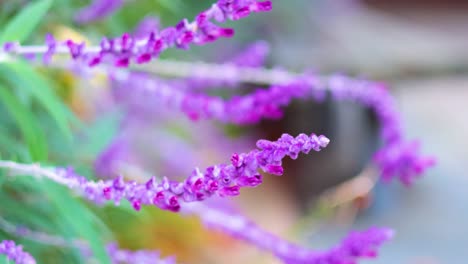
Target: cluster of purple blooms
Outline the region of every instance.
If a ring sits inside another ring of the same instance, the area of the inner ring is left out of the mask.
[[[0,242],[0,255],[4,255],[8,258],[6,259],[13,261],[18,264],[35,264],[36,262],[32,256],[28,253],[23,251],[23,249],[21,245],[16,245],[14,241],[9,240],[5,240]]]
[[[295,160],[300,152],[308,154],[311,150],[319,151],[329,143],[329,139],[323,136],[301,134],[295,138],[286,133],[278,141],[258,140],[257,145],[258,149],[247,153],[233,154],[231,158],[231,164],[223,164],[211,166],[202,172],[197,167],[184,182],[172,181],[165,177],[159,184],[154,176],[145,183],[127,182],[121,177],[111,180],[95,182],[90,182],[85,178],[75,174],[72,169],[57,169],[56,173],[60,174],[65,184],[76,190],[80,191],[89,199],[98,203],[112,199],[118,205],[122,199],[128,200],[136,210],[140,210],[142,205],[154,205],[162,209],[178,212],[181,208],[181,201],[186,202],[202,201],[214,195],[222,197],[239,195],[241,187],[254,187],[262,183],[262,176],[258,171],[259,169],[269,174],[278,175],[283,175],[282,159],[288,156]]]
[[[352,264],[362,257],[375,257],[379,246],[393,236],[393,232],[385,228],[372,228],[362,232],[352,232],[339,245],[324,251],[315,251],[292,244],[261,229],[252,222],[237,214],[231,214],[196,202],[204,201],[213,196],[224,197],[240,195],[240,188],[258,186],[263,180],[262,171],[268,174],[283,175],[282,160],[286,157],[296,159],[300,153],[307,153],[325,148],[330,140],[324,136],[301,134],[295,137],[284,133],[278,141],[258,140],[256,149],[246,153],[232,155],[229,163],[210,166],[204,170],[197,168],[182,182],[165,178],[158,180],[155,176],[144,183],[126,181],[123,177],[107,180],[91,181],[77,174],[70,168],[42,168],[36,165],[24,165],[7,161],[0,161],[0,167],[41,177],[45,177],[70,188],[98,204],[109,201],[119,204],[121,200],[128,200],[137,212],[144,205],[152,205],[168,211],[196,214],[206,224],[254,244],[258,247],[271,252],[286,263],[294,264],[305,263]],[[278,119],[282,117],[282,107],[288,106],[293,99],[310,99],[322,101],[329,93],[334,100],[350,100],[372,109],[380,122],[383,145],[374,157],[379,168],[385,181],[396,177],[405,184],[411,184],[416,176],[421,175],[425,169],[434,164],[434,159],[420,155],[418,143],[405,140],[393,98],[383,84],[339,75],[324,78],[311,73],[288,77],[266,89],[258,89],[249,94],[226,99],[201,93],[203,88],[220,86],[234,86],[241,82],[239,72],[261,66],[268,52],[268,46],[263,42],[259,42],[228,62],[232,70],[213,78],[204,79],[195,72],[186,79],[170,80],[157,79],[147,74],[112,68],[107,68],[112,79],[114,91],[120,94],[125,103],[141,107],[162,106],[182,112],[192,120],[213,119],[221,122],[241,125],[256,123],[265,118]],[[224,37],[232,37],[235,30],[215,24],[231,20],[238,20],[252,13],[268,11],[272,8],[271,1],[243,0],[219,0],[208,9],[202,12],[191,22],[185,19],[175,26],[159,30],[156,26],[134,35],[126,33],[116,39],[103,39],[99,46],[89,46],[69,40],[58,43],[51,34],[46,35],[46,46],[24,46],[15,42],[4,43],[3,52],[26,56],[43,54],[44,63],[50,63],[53,55],[59,53],[69,53],[74,60],[84,67],[112,64],[117,67],[128,67],[131,63],[146,64],[170,47],[186,49],[192,44],[202,45]],[[148,251],[131,252],[119,249],[114,245],[108,247],[108,254],[114,263],[175,263],[174,258],[162,260],[157,253]],[[124,4],[122,0],[98,0],[78,13],[77,22],[86,23],[112,13]],[[17,263],[35,263],[34,259],[11,241],[2,241],[0,245],[0,253]]]
[[[303,263],[320,264],[324,263],[331,264],[353,264],[362,258],[374,258],[377,254],[377,249],[385,242],[389,240],[393,237],[393,230],[386,228],[378,228],[372,227],[367,230],[350,232],[338,245],[326,250],[314,250],[288,242],[268,232],[263,230],[254,223],[237,214],[230,213],[212,208],[204,207],[197,203],[188,205],[184,210],[198,215],[205,225],[211,228],[219,229],[226,233],[255,245],[259,248],[272,253],[277,257],[286,263],[297,264]]]
[[[238,20],[256,12],[265,12],[271,10],[272,6],[270,1],[243,0],[230,1],[232,0],[224,0],[213,4],[211,8],[200,13],[192,23],[185,19],[179,22],[176,26],[163,29],[160,32],[152,31],[146,36],[142,38],[138,38],[132,37],[129,33],[125,33],[119,38],[113,39],[103,38],[99,47],[86,47],[85,42],[77,43],[72,40],[61,42],[56,41],[54,37],[50,34],[46,35],[46,46],[39,51],[44,52],[43,60],[48,64],[54,54],[68,51],[74,60],[82,60],[90,66],[95,66],[102,63],[112,63],[118,67],[128,67],[132,61],[139,64],[147,63],[154,58],[158,57],[160,53],[169,48],[175,47],[182,49],[186,49],[192,44],[203,45],[217,40],[222,37],[231,37],[235,34],[233,28],[224,28],[217,25],[212,21],[223,22],[227,20]],[[38,50],[29,50],[17,43],[9,42],[4,46],[6,51],[13,53],[33,53]]]

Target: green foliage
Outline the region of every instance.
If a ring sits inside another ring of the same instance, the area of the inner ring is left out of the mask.
[[[40,0],[30,4],[25,8],[8,23],[0,35],[0,43],[3,43],[7,41],[24,41],[33,31],[46,14],[52,4],[52,0]]]
[[[52,182],[45,181],[39,186],[43,193],[47,194],[50,202],[62,220],[61,223],[65,225],[65,228],[68,232],[68,237],[70,240],[75,239],[78,237],[85,239],[89,244],[92,250],[94,256],[98,259],[98,263],[110,263],[110,259],[106,253],[105,246],[106,243],[103,239],[102,235],[103,230],[99,230],[104,226],[98,222],[98,218],[94,216],[92,212],[75,198],[70,196],[69,190]],[[78,255],[81,253],[77,252],[75,253]]]
[[[58,157],[71,163],[73,155],[70,150],[77,147],[71,124],[77,128],[82,128],[82,124],[58,95],[55,81],[41,74],[29,64],[19,59],[12,62],[0,62],[0,134],[0,154],[2,159],[19,160],[23,162],[39,161],[44,162],[57,162],[57,156],[52,156],[52,151],[63,154],[63,150],[68,150],[69,157],[62,155]],[[0,173],[0,216],[33,229],[62,237],[71,243],[60,248],[45,245],[19,237],[14,237],[0,230],[0,240],[13,239],[20,243],[38,259],[38,263],[50,263],[50,259],[57,263],[84,263],[88,261],[79,250],[72,246],[71,241],[80,238],[88,242],[97,263],[111,263],[104,249],[111,236],[105,225],[81,199],[77,199],[68,189],[46,180],[36,180],[29,177],[9,177],[3,169]],[[31,3],[8,22],[0,33],[0,43],[7,41],[25,41],[44,18],[52,3],[52,0],[39,0]],[[89,132],[94,142],[100,142],[101,135],[94,136]],[[0,257],[0,263],[7,263],[4,257]],[[103,129],[100,133],[107,133]]]
[[[0,75],[9,82],[12,86],[16,86],[28,98],[33,98],[43,106],[55,121],[58,127],[67,139],[71,140],[72,134],[68,123],[69,111],[67,108],[54,92],[53,83],[43,76],[34,71],[29,65],[24,62],[18,60],[14,62],[0,65]]]
[[[92,212],[87,206],[71,195],[68,189],[45,180],[38,180],[28,177],[15,177],[0,186],[0,199],[6,201],[0,210],[0,215],[7,216],[15,222],[50,234],[54,234],[64,238],[70,242],[67,246],[66,244],[60,249],[56,249],[35,243],[25,240],[27,249],[32,249],[37,251],[37,255],[68,253],[62,256],[58,259],[64,258],[62,263],[84,263],[86,262],[80,251],[71,244],[71,241],[78,238],[86,240],[92,249],[93,255],[98,261],[98,263],[110,263],[103,246],[107,243],[104,239],[110,237],[109,233],[103,223]],[[16,195],[16,199],[11,198]],[[0,176],[6,177],[0,173]],[[19,211],[17,208],[23,208]],[[69,252],[73,252],[70,256]]]
[[[60,138],[65,138],[69,148],[75,148],[71,129],[69,123],[76,119],[68,108],[56,94],[52,81],[47,79],[23,62],[18,62],[0,65],[0,76],[8,86],[0,85],[0,109],[5,109],[8,115],[0,115],[0,121],[9,126],[0,128],[0,146],[2,146],[2,157],[11,159],[16,155],[23,161],[48,161],[48,148]],[[105,250],[106,239],[110,238],[109,231],[96,215],[81,201],[72,195],[68,189],[45,180],[37,181],[28,177],[23,178],[19,177],[12,182],[5,178],[5,175],[0,174],[0,197],[2,204],[0,211],[0,217],[8,216],[16,219],[15,223],[21,223],[39,230],[60,236],[70,241],[79,238],[86,240],[99,263],[110,263]],[[71,250],[55,249],[36,243],[25,242],[37,256],[43,256],[47,259],[60,259],[62,263],[82,263],[86,262],[82,254],[76,249],[72,250],[73,254],[63,254]],[[109,134],[112,127],[109,122],[103,122],[104,128],[98,130],[96,135],[87,129],[91,142],[100,142]],[[47,137],[43,134],[51,125],[57,128],[49,132],[55,136]],[[15,128],[21,132],[21,138],[15,137]],[[31,195],[37,198],[30,199]],[[60,148],[66,148],[61,144]],[[73,248],[70,243],[69,248]]]
[[[37,121],[31,113],[9,90],[4,87],[0,87],[0,101],[5,107],[10,114],[15,120],[27,145],[32,159],[38,161],[47,159],[47,146],[45,141],[45,137],[43,133],[39,128]],[[9,141],[5,140],[7,142]]]

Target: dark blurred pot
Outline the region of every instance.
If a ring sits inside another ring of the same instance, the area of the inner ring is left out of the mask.
[[[261,127],[270,139],[278,138],[281,134],[286,132],[295,135],[302,133],[309,133],[323,134],[331,139],[329,146],[320,152],[309,155],[303,155],[296,161],[287,160],[285,164],[287,176],[282,179],[289,186],[304,209],[308,208],[316,196],[325,190],[353,177],[359,174],[370,161],[377,146],[377,125],[371,112],[354,103],[348,102],[337,103],[329,100],[320,104],[309,101],[295,102],[286,109],[284,118],[280,121],[264,121]]]

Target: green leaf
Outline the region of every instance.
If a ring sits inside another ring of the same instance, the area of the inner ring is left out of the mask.
[[[0,43],[8,41],[17,41],[21,42],[25,40],[31,33],[43,18],[46,14],[52,3],[52,0],[39,0],[41,1],[32,2],[17,15],[5,26],[3,31],[0,35]]]
[[[0,75],[5,79],[13,86],[15,86],[31,95],[46,109],[49,114],[55,121],[58,127],[67,139],[71,142],[72,138],[72,133],[69,124],[71,112],[68,108],[55,93],[52,88],[53,87],[53,83],[43,76],[39,74],[32,68],[23,61],[18,60],[18,61],[6,63],[0,65]]]
[[[171,12],[174,14],[178,14],[183,9],[181,6],[181,2],[178,0],[159,0],[155,2],[157,4],[161,5],[159,6]]]
[[[85,206],[78,200],[70,196],[70,193],[67,189],[52,182],[44,181],[40,186],[45,194],[49,197],[51,203],[58,211],[63,224],[67,225],[71,235],[76,237],[69,237],[74,239],[78,236],[85,239],[89,244],[93,252],[93,255],[98,259],[98,263],[110,263],[110,260],[105,248],[105,242],[102,235],[103,231],[98,229],[104,226],[97,222],[98,218]]]
[[[2,127],[0,127],[0,155],[2,159],[9,159],[13,155],[24,154],[25,150],[25,149],[24,145],[19,143],[17,138],[15,138]],[[4,110],[6,113],[6,109],[2,108],[0,110]],[[0,122],[4,122],[6,120],[0,120]],[[24,160],[22,161],[26,161],[28,160]]]
[[[28,146],[31,156],[35,160],[46,160],[48,155],[47,146],[45,136],[39,126],[36,122],[36,120],[29,110],[5,87],[0,87],[0,101],[5,107],[10,114],[12,118],[14,118],[20,130],[22,135]]]
[[[59,236],[65,239],[68,243],[62,245],[67,252],[67,256],[74,261],[57,261],[57,263],[91,263],[89,257],[82,254],[79,248],[71,244],[75,239],[86,240],[89,245],[96,263],[108,263],[110,262],[105,250],[106,240],[111,238],[109,230],[103,223],[91,210],[88,206],[75,197],[69,189],[63,186],[58,185],[54,182],[44,179],[40,179],[33,177],[27,177],[27,173],[23,176],[18,175],[12,180],[6,180],[4,189],[0,189],[0,201],[3,201],[0,210],[2,217],[6,218],[13,223],[17,223],[38,231]],[[42,253],[48,250],[49,246],[42,244],[38,250]],[[7,172],[0,170],[0,179],[4,179]],[[43,254],[36,254],[39,256]]]

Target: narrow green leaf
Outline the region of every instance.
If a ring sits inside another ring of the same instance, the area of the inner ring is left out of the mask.
[[[17,41],[21,42],[25,40],[35,28],[43,18],[46,14],[52,4],[52,0],[39,0],[31,3],[27,6],[6,25],[0,35],[0,43],[8,41]]]
[[[70,234],[73,234],[85,239],[89,244],[93,252],[93,255],[98,259],[98,263],[110,263],[110,259],[106,252],[105,245],[105,241],[103,241],[102,230],[97,229],[98,226],[103,227],[96,222],[97,218],[91,211],[78,200],[71,197],[69,191],[63,187],[51,182],[44,181],[41,187],[43,188],[43,192],[46,193],[55,208],[60,212],[63,223],[68,225],[70,229]]]
[[[31,112],[5,87],[0,87],[0,101],[5,107],[12,117],[16,122],[27,144],[30,151],[31,157],[35,160],[47,160],[47,146],[46,142],[45,137]]]
[[[68,108],[54,92],[52,88],[53,83],[46,78],[39,74],[32,68],[23,61],[18,60],[18,61],[2,64],[0,66],[0,72],[3,78],[7,80],[11,85],[16,86],[31,95],[46,109],[49,114],[55,121],[58,127],[67,139],[71,141],[72,137],[72,133],[69,125],[70,111]]]

